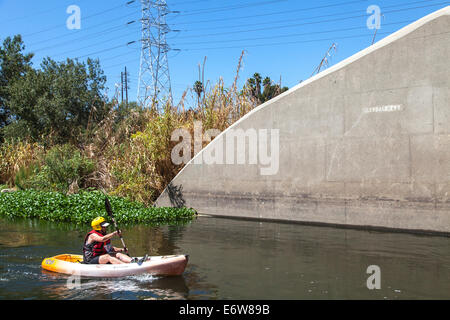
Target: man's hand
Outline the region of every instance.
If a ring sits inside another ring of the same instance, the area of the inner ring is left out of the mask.
[[[115,252],[115,251],[111,244],[107,244],[109,245],[105,245],[105,249],[107,253],[110,253]]]

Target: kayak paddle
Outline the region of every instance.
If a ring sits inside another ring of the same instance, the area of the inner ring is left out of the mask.
[[[113,216],[112,208],[108,199],[105,194],[105,207],[108,214],[112,221],[113,221],[114,225],[122,243],[124,249],[126,254],[128,254],[128,250],[125,244],[121,233]]]

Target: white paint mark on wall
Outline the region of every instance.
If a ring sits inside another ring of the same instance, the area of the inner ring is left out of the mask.
[[[379,106],[367,108],[364,108],[363,111],[365,113],[371,113],[388,112],[392,112],[405,110],[404,109],[402,105],[386,105],[384,106]]]

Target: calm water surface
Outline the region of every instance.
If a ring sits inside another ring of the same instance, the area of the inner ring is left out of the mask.
[[[40,265],[43,258],[63,253],[80,253],[83,239],[89,229],[81,230],[68,225],[37,221],[21,221],[0,220],[0,299],[450,299],[450,237],[424,236],[399,233],[375,232],[268,222],[249,221],[207,217],[200,217],[186,226],[173,226],[153,227],[139,226],[123,228],[124,239],[132,255],[141,256],[148,252],[152,255],[190,254],[190,260],[183,276],[167,278],[144,275],[118,279],[82,279],[81,288],[69,289],[67,285],[68,276],[43,271]],[[367,290],[366,282],[370,275],[365,272],[370,265],[378,265],[381,270],[381,290]],[[120,240],[114,239],[113,243],[120,247]]]

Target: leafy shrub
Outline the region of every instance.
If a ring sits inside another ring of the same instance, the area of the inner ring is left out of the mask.
[[[81,154],[74,146],[67,144],[60,146],[56,146],[49,150],[45,157],[45,166],[42,168],[44,181],[47,180],[52,190],[63,192],[67,192],[69,187],[73,182],[77,182],[78,185],[83,186],[88,176],[94,171],[95,167],[93,161],[81,155]]]
[[[22,190],[29,189],[33,189],[45,191],[57,191],[66,193],[72,183],[76,183],[77,185],[84,186],[87,178],[95,169],[93,161],[85,157],[73,146],[67,144],[60,146],[55,146],[49,150],[44,157],[42,166],[35,162],[29,163],[25,166],[21,167],[16,174],[14,182],[17,187]]]
[[[39,166],[35,163],[31,163],[26,166],[19,168],[18,172],[16,174],[14,181],[15,186],[20,189],[23,190],[30,188],[35,188],[36,186],[37,178],[36,180],[37,175],[39,172]]]

